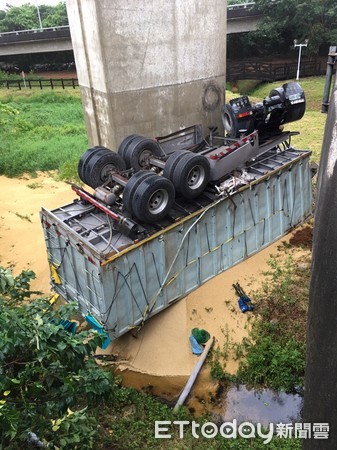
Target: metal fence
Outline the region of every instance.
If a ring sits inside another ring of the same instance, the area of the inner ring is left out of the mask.
[[[296,78],[297,66],[297,62],[283,63],[273,63],[253,62],[247,61],[241,62],[231,61],[227,60],[227,66],[226,77],[227,81],[234,81],[252,79],[271,82],[276,81]],[[0,79],[0,88],[15,88],[20,90],[24,89],[41,88],[39,89],[48,88],[63,88],[61,89],[71,88],[75,89],[79,86],[77,78],[51,78],[49,79],[20,79],[14,80]],[[321,61],[302,61],[300,71],[301,78],[312,76],[316,76],[325,75],[326,71],[326,65],[321,63]]]
[[[51,79],[30,79],[22,80],[24,79],[12,80],[0,79],[0,88],[8,88],[6,89],[15,88],[20,90],[26,89],[41,88],[39,89],[48,88],[52,88],[50,89],[59,88],[65,89],[68,88],[72,88],[74,89],[79,86],[77,78],[65,78],[55,79],[49,78]]]
[[[283,63],[272,63],[241,61],[237,62],[227,60],[227,68],[226,75],[227,81],[233,81],[249,79],[255,79],[265,81],[274,81],[291,79],[296,77],[297,67],[297,62]],[[301,77],[317,76],[326,74],[326,65],[322,65],[320,61],[302,61],[300,69],[300,73]]]

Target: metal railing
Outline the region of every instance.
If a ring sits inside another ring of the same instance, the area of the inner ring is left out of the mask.
[[[291,79],[296,77],[297,66],[297,62],[272,63],[241,61],[237,62],[228,60],[227,63],[226,77],[227,81],[232,81],[254,79],[264,81],[275,81]],[[325,74],[325,65],[323,68],[320,61],[303,61],[301,64],[301,77],[316,76]]]
[[[8,88],[6,89],[15,88],[21,90],[26,89],[41,88],[39,89],[48,88],[52,88],[50,89],[59,88],[65,89],[68,88],[72,88],[74,89],[79,86],[77,78],[59,78],[55,79],[52,78],[48,79],[27,79],[23,80],[23,79],[12,80],[0,79],[0,88]]]
[[[254,6],[255,4],[255,2],[246,2],[248,3],[244,3],[229,5],[227,6],[227,10],[235,10],[244,9],[248,9]]]
[[[41,33],[48,31],[68,30],[69,30],[69,25],[65,25],[67,26],[59,26],[42,28],[42,29],[39,28],[27,30],[21,30],[5,32],[0,32],[0,37],[5,36],[15,35]]]

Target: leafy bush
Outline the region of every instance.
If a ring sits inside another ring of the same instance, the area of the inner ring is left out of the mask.
[[[23,82],[23,79],[21,74],[16,74],[10,73],[0,70],[0,80],[7,80],[12,81],[19,80]],[[29,73],[24,75],[26,80],[31,79],[37,80],[41,78],[40,77],[32,72]],[[0,83],[0,86],[6,87],[6,81],[5,83],[4,81]]]
[[[26,448],[28,433],[34,433],[40,441],[62,448],[77,448],[81,449],[92,448],[97,429],[97,421],[90,413],[91,409],[97,406],[102,400],[111,398],[115,387],[112,375],[96,365],[91,356],[101,342],[101,336],[84,331],[74,336],[63,328],[59,321],[69,318],[74,312],[74,305],[62,306],[56,311],[47,299],[40,299],[28,302],[30,280],[35,277],[33,272],[25,271],[15,278],[9,269],[0,268],[0,424],[1,448],[12,449]]]
[[[254,344],[249,347],[246,358],[241,364],[237,376],[240,381],[252,385],[264,385],[276,390],[283,390],[289,392],[293,390],[295,386],[303,385],[304,365],[304,346],[294,340],[290,340],[284,344],[274,340],[272,336],[260,336]]]

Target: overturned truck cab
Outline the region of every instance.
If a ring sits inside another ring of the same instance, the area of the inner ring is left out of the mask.
[[[79,198],[68,204],[51,211],[42,208],[41,215],[51,272],[53,289],[67,301],[75,301],[84,316],[91,314],[102,326],[112,339],[143,325],[145,321],[215,276],[272,243],[311,215],[311,172],[309,163],[310,151],[294,149],[290,141],[294,133],[276,130],[274,120],[271,133],[241,130],[239,137],[219,137],[212,129],[207,137],[201,136],[201,127],[194,126],[154,140],[135,135],[130,136],[121,143],[118,154],[101,147],[90,149],[84,154],[79,163],[79,174],[82,180],[94,190],[90,193],[78,186],[72,186]],[[298,105],[303,97],[297,95],[294,104]],[[287,105],[289,116],[290,104],[286,99]]]

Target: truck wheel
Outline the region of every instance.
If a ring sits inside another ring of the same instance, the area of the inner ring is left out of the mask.
[[[183,156],[187,154],[191,154],[191,152],[186,150],[180,150],[182,151],[177,151],[171,155],[170,156],[167,160],[163,171],[163,175],[164,177],[170,179],[172,182],[172,178],[174,170],[176,166]]]
[[[78,174],[80,179],[86,184],[88,184],[85,178],[85,170],[88,163],[92,156],[100,150],[104,149],[106,147],[99,146],[96,146],[89,148],[81,157],[78,164]]]
[[[193,199],[200,195],[205,189],[210,179],[210,165],[208,160],[205,156],[189,153],[191,154],[186,155],[179,161],[174,170],[172,177],[172,181],[175,188],[178,193],[187,199]]]
[[[227,136],[230,138],[234,138],[239,137],[239,124],[234,112],[230,104],[226,104],[222,106],[221,114],[222,122]]]
[[[128,168],[133,168],[136,172],[143,169],[148,166],[148,161],[150,157],[155,156],[161,156],[162,153],[158,143],[154,140],[140,136],[137,138],[133,139],[124,154],[125,155],[124,159]]]
[[[221,115],[223,124],[226,134],[230,138],[239,138],[241,134],[241,130],[245,130],[248,134],[254,131],[254,119],[252,115],[248,115],[244,117],[239,119],[237,118],[232,106],[229,104],[225,104],[222,108]]]
[[[142,170],[133,175],[127,183],[123,191],[123,203],[124,207],[131,215],[133,214],[132,201],[135,192],[140,183],[146,178],[150,176],[154,176],[157,175],[153,172],[144,170]]]
[[[120,172],[126,169],[124,160],[116,153],[107,149],[103,149],[95,154],[90,160],[87,166],[85,173],[85,177],[88,185],[95,189],[97,187],[102,185],[108,180],[109,172],[114,171]]]
[[[175,199],[175,191],[172,182],[166,178],[157,175],[145,178],[141,182],[135,192],[132,201],[132,207],[134,215],[140,221],[148,223],[154,223],[163,219],[172,207]]]
[[[118,153],[125,161],[125,155],[128,148],[132,141],[136,138],[141,136],[136,134],[132,134],[123,139],[118,148]],[[130,168],[129,166],[128,168]]]

